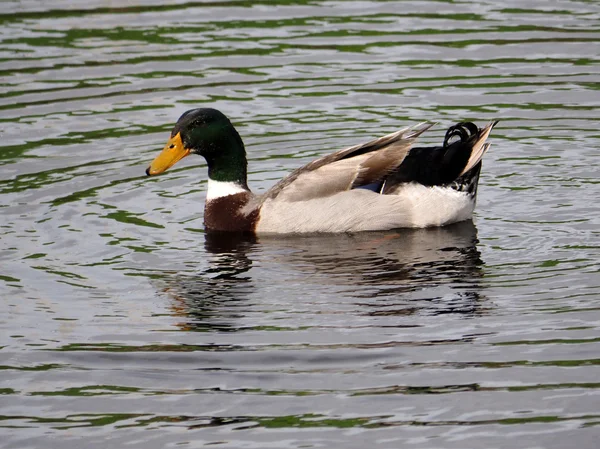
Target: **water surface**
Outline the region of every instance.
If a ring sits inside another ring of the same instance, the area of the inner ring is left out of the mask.
[[[600,7],[593,1],[458,2],[420,1],[159,2],[151,0],[87,2],[18,0],[1,2],[0,169],[0,448],[118,447],[339,448],[595,448],[600,437],[599,272],[598,156]],[[164,143],[178,115],[200,105],[218,108],[229,116],[243,136],[249,155],[252,189],[262,192],[290,171],[322,154],[423,121],[439,122],[423,141],[440,142],[445,128],[465,118],[481,124],[500,118],[484,163],[475,220],[439,229],[284,238],[222,239],[204,235],[202,220],[207,174],[202,159],[189,157],[161,177],[145,178],[144,169]]]

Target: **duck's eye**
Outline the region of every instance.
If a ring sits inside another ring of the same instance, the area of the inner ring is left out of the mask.
[[[175,146],[176,145],[172,144],[169,146],[169,149],[173,149]]]

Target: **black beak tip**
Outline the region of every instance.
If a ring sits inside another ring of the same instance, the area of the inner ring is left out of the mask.
[[[148,176],[152,175],[150,173],[150,167],[148,167],[145,171],[146,175]]]

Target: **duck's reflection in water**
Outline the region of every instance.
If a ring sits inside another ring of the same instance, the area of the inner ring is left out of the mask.
[[[348,287],[340,291],[362,306],[365,313],[372,315],[407,315],[422,311],[434,314],[448,313],[475,314],[482,312],[481,289],[480,283],[482,262],[477,247],[477,229],[471,220],[445,227],[426,229],[408,229],[386,232],[337,235],[326,238],[321,236],[280,239],[260,239],[261,246],[276,246],[289,250],[277,257],[277,261],[305,274],[308,283],[315,285],[336,285]]]
[[[324,291],[341,296],[358,305],[362,315],[411,315],[419,312],[431,314],[456,313],[471,316],[483,312],[480,281],[480,254],[477,249],[477,230],[471,220],[442,228],[334,235],[271,237],[256,238],[223,234],[206,235],[205,247],[210,266],[197,275],[169,279],[169,293],[178,305],[177,310],[185,316],[188,329],[203,330],[213,329],[237,330],[236,320],[249,311],[258,296],[263,306],[270,294],[277,303],[287,300],[297,302],[298,290],[304,288],[307,295],[318,296]],[[288,287],[288,279],[296,286],[295,295]]]
[[[248,299],[255,291],[251,278],[247,273],[252,267],[252,259],[248,256],[256,242],[256,238],[250,235],[227,234],[206,234],[205,239],[205,248],[209,262],[209,267],[194,275],[176,275],[163,278],[167,283],[167,288],[163,290],[173,299],[172,309],[174,314],[184,319],[178,324],[182,330],[197,331],[236,331],[241,329],[237,322],[245,314],[244,310],[248,303]]]

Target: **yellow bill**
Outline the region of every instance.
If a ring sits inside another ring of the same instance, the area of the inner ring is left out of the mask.
[[[181,139],[180,133],[178,133],[169,139],[161,153],[154,159],[146,171],[147,176],[161,174],[180,160],[190,154],[190,150],[185,148]]]

